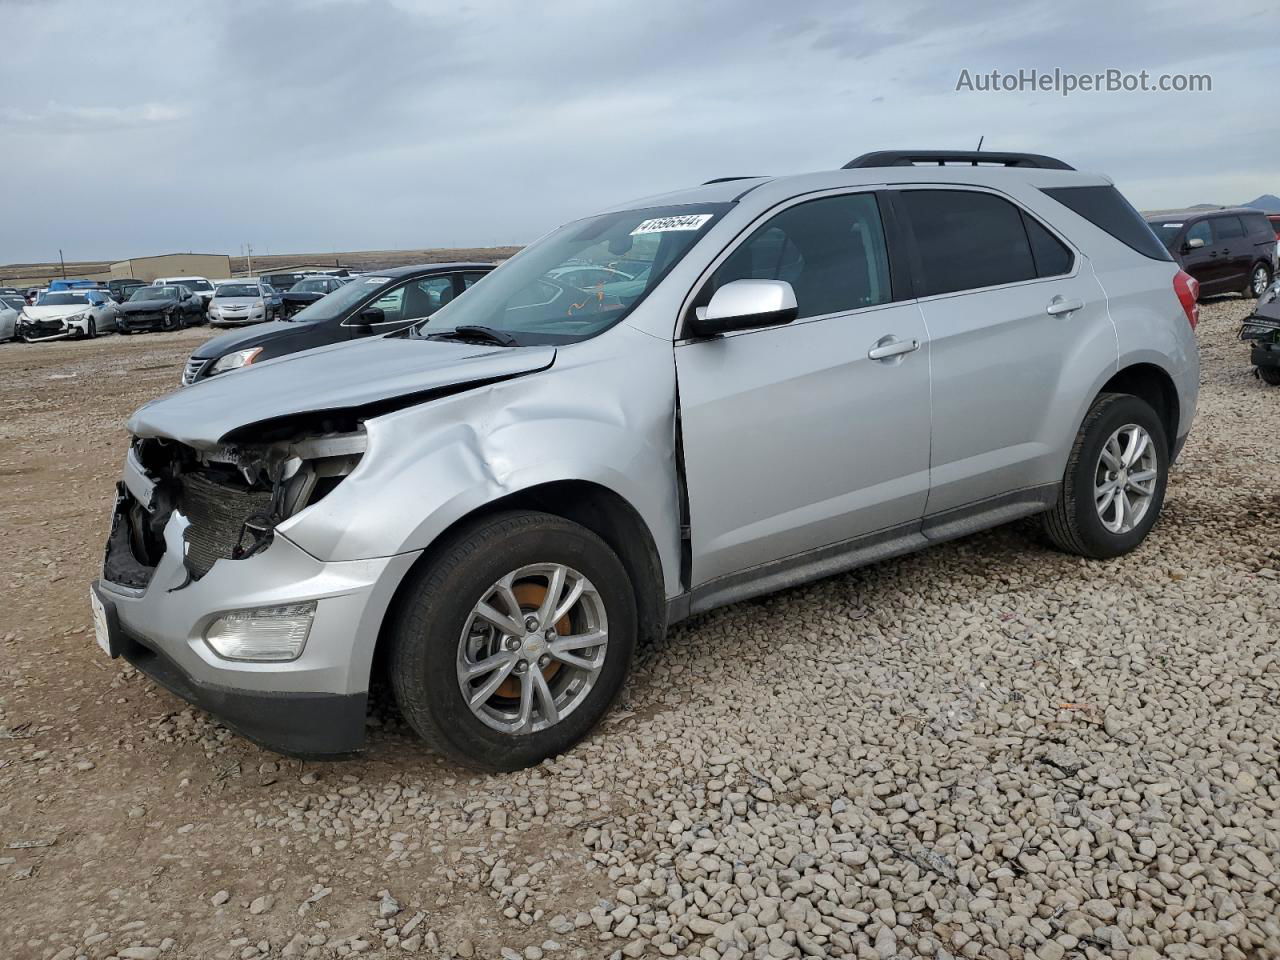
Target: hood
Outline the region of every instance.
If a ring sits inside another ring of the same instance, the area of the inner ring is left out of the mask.
[[[241,427],[298,414],[352,410],[478,382],[506,378],[549,368],[557,352],[552,346],[504,347],[405,338],[393,336],[332,345],[283,357],[202,380],[140,408],[128,421],[128,431],[137,436],[171,438],[201,449],[217,448],[228,433]]]
[[[157,312],[172,308],[180,302],[172,298],[166,299],[155,299],[140,301],[127,301],[117,306],[122,313],[146,313]]]
[[[88,312],[93,308],[88,304],[74,304],[72,305],[50,305],[28,306],[23,309],[26,316],[34,320],[44,320],[62,318]]]
[[[192,354],[193,358],[209,359],[220,357],[233,351],[259,345],[269,340],[274,340],[277,336],[306,329],[307,325],[282,321],[270,321],[231,331],[212,338],[195,349]]]

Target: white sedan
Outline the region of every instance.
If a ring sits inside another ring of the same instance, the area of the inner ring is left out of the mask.
[[[103,290],[72,290],[44,293],[34,305],[25,307],[17,321],[16,336],[29,343],[47,340],[71,338],[93,338],[101,331],[117,329],[118,307]]]

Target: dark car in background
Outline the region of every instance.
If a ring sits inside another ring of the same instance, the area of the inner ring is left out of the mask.
[[[338,289],[350,281],[349,277],[326,276],[319,275],[303,278],[282,294],[282,316],[286,318],[298,312]]]
[[[1147,217],[1148,223],[1182,268],[1199,282],[1201,296],[1232,292],[1251,297],[1262,296],[1276,272],[1277,244],[1276,232],[1266,214],[1250,207],[1177,211]]]
[[[278,291],[287,291],[300,281],[315,274],[309,271],[303,272],[282,272],[266,274],[262,274],[259,279],[263,282],[268,284]]]
[[[198,325],[203,321],[205,310],[202,299],[183,285],[146,285],[134,291],[130,298],[118,307],[117,325],[120,333],[127,334],[143,331],[172,331],[188,325]]]
[[[259,362],[321,346],[335,344],[362,337],[395,332],[431,315],[493,269],[493,263],[440,263],[395,268],[373,275],[355,277],[332,294],[321,299],[286,320],[275,321],[218,336],[198,347],[188,360],[181,377],[184,386]]]
[[[110,297],[117,303],[124,303],[137,289],[148,285],[147,282],[130,278],[121,278],[108,281],[107,286]]]

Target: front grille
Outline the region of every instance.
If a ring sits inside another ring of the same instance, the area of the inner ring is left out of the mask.
[[[206,358],[201,358],[191,357],[185,364],[181,377],[181,381],[182,385],[190,385],[199,377],[210,360]]]
[[[187,474],[181,477],[182,495],[179,509],[190,523],[183,534],[187,545],[186,564],[196,578],[203,577],[218,559],[232,559],[244,534],[245,545],[252,541],[252,536],[244,532],[245,523],[255,517],[265,516],[270,508],[272,494],[268,491],[255,491],[213,481],[199,474]]]

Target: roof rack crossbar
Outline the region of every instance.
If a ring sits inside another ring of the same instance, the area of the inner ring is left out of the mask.
[[[863,154],[843,165],[842,169],[852,169],[876,167],[909,166],[920,164],[936,164],[940,166],[949,164],[992,165],[1027,168],[1070,170],[1076,169],[1057,158],[1037,154],[989,151],[903,150],[885,150]]]

